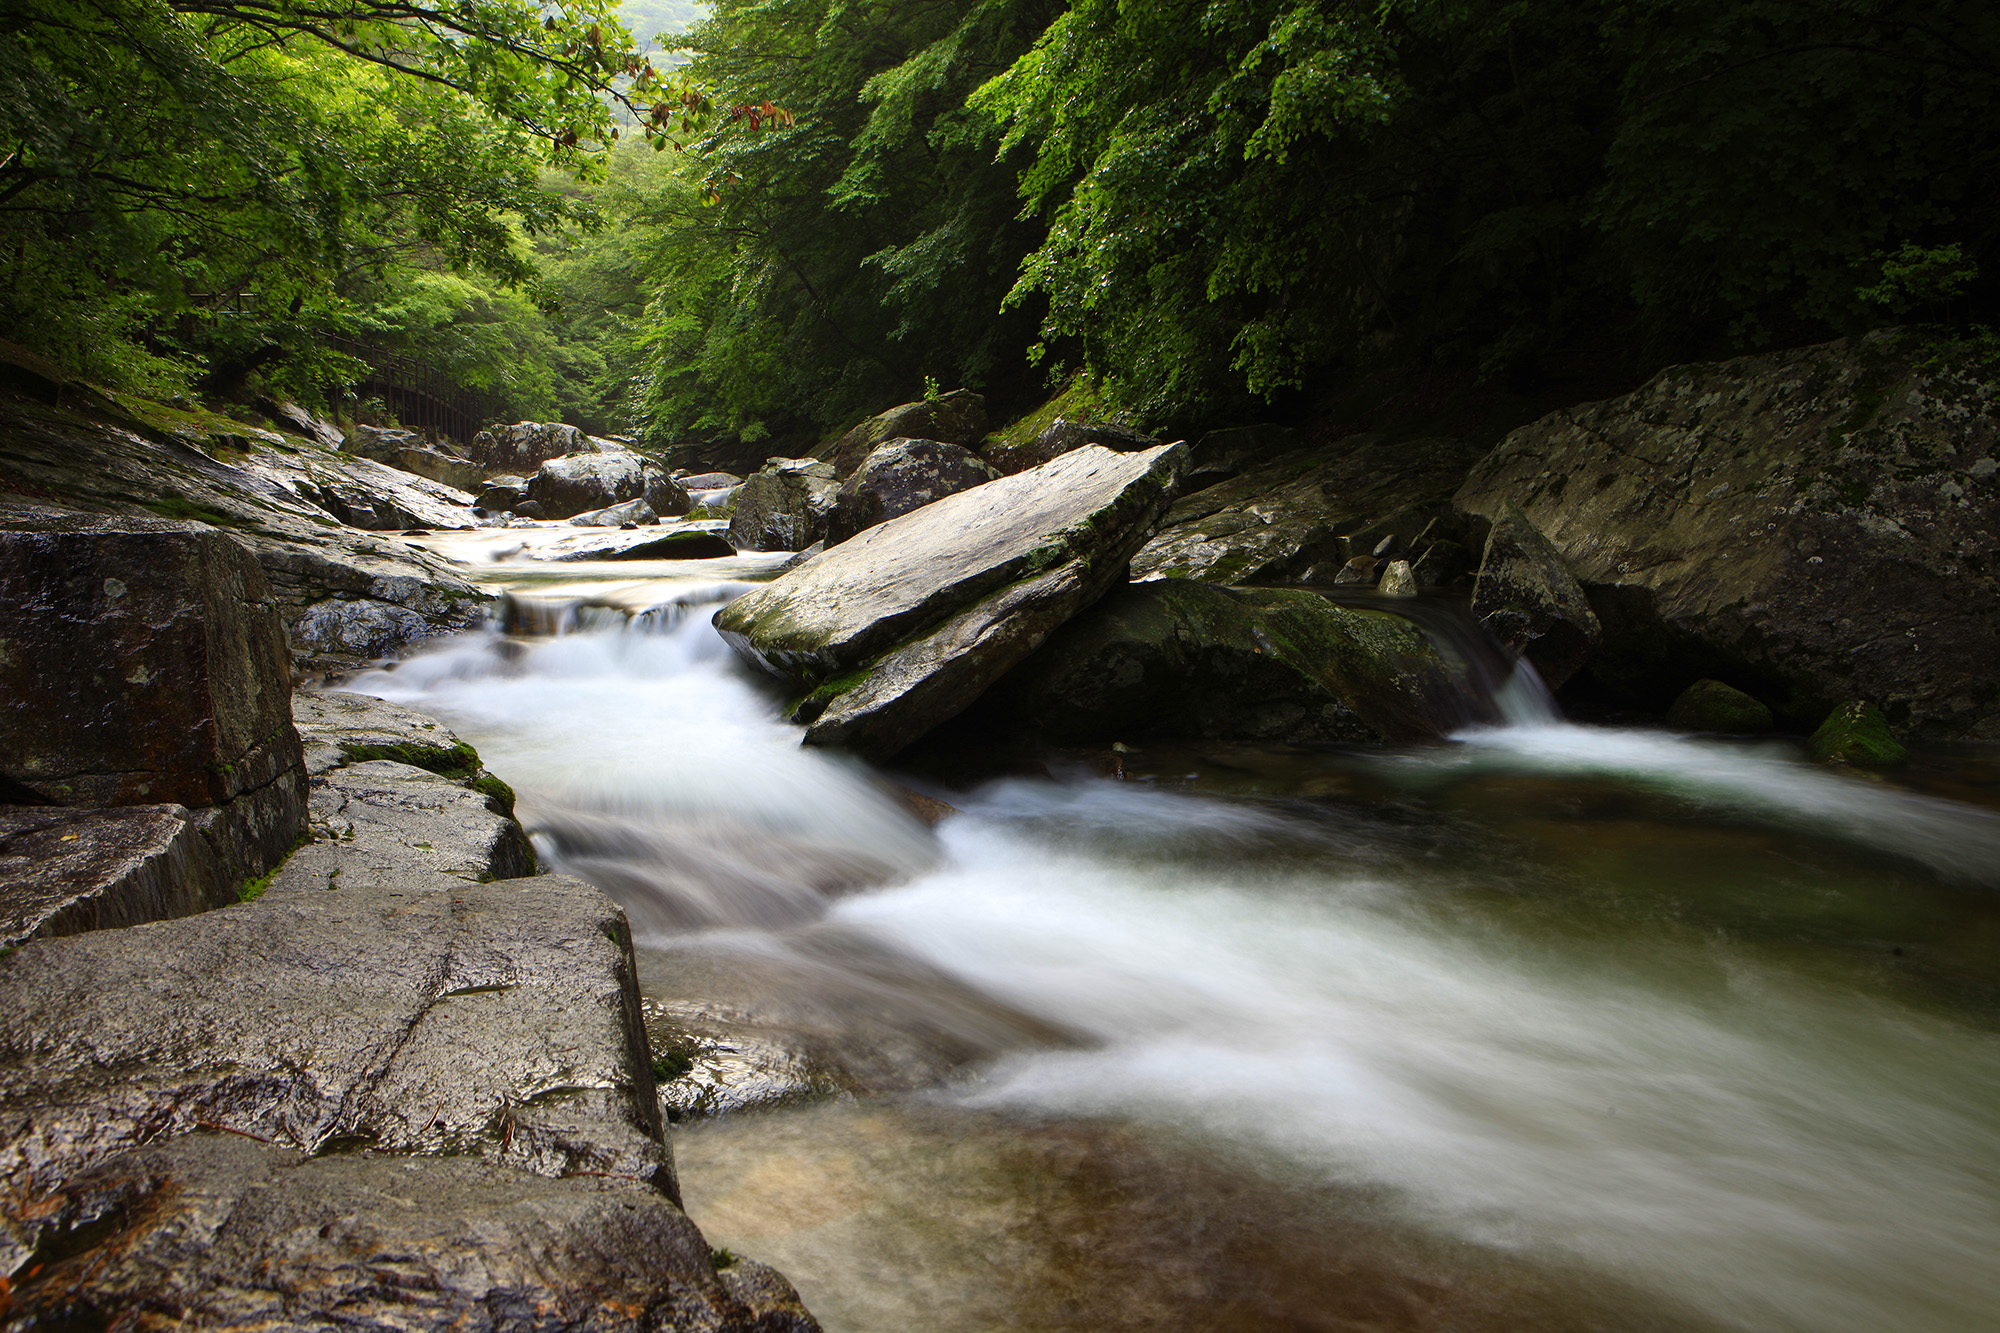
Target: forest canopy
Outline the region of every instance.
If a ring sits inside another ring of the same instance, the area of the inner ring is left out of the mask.
[[[259,383],[305,395],[339,369],[325,351],[335,333],[418,351],[527,414],[555,414],[651,440],[806,438],[939,383],[1025,401],[1079,371],[1140,419],[1183,424],[1313,392],[1340,376],[1419,369],[1520,386],[1582,373],[1639,375],[1677,358],[1768,348],[1916,318],[1971,332],[1994,317],[2000,138],[2000,7],[1960,0],[1371,0],[719,0],[665,46],[706,100],[673,149],[611,135],[639,33],[685,26],[692,5],[547,5],[479,0],[449,10],[128,0],[38,0],[4,24],[0,252],[12,265],[0,333],[113,375]],[[199,294],[256,290],[259,321],[205,318]]]

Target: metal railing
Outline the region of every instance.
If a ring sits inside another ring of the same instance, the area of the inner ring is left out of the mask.
[[[358,392],[379,396],[404,427],[467,444],[496,417],[498,404],[494,397],[464,388],[442,371],[415,358],[369,346],[353,339],[336,336],[327,338],[331,347],[362,362],[368,371],[355,387]]]

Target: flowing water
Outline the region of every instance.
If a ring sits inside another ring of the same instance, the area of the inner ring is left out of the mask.
[[[1946,756],[1896,782],[1812,767],[1791,747],[1569,725],[1529,697],[1501,701],[1511,720],[1427,749],[1334,751],[1197,744],[1051,756],[1047,771],[933,793],[957,809],[931,830],[878,773],[801,747],[769,690],[736,663],[708,626],[709,607],[771,571],[779,557],[596,568],[501,559],[439,542],[516,596],[518,635],[470,634],[352,685],[446,716],[514,786],[545,861],[604,886],[633,916],[654,1041],[690,1067],[667,1091],[688,1207],[712,1241],[784,1268],[830,1330],[1517,1329],[1989,1330],[2000,1324],[2000,784],[1979,755]]]

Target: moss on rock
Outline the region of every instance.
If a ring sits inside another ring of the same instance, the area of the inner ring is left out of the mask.
[[[1884,715],[1874,704],[1863,701],[1851,701],[1837,707],[1812,735],[1808,744],[1813,758],[1822,763],[1851,764],[1870,767],[1897,767],[1907,762],[1909,752],[1895,738]]]

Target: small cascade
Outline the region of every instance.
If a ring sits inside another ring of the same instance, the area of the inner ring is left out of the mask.
[[[1363,588],[1313,586],[1311,590],[1343,605],[1395,614],[1412,622],[1456,669],[1464,699],[1464,719],[1472,725],[1534,726],[1562,721],[1561,709],[1530,661],[1507,650],[1481,625],[1461,598],[1447,595],[1388,596]]]

